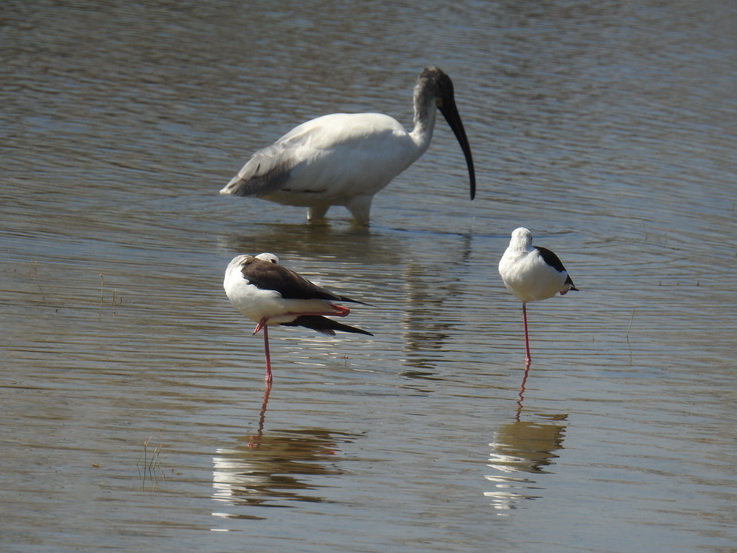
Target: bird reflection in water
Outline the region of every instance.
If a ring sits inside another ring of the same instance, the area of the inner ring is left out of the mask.
[[[518,411],[514,421],[500,427],[490,444],[491,450],[488,466],[495,472],[484,477],[494,485],[494,490],[483,493],[491,500],[491,504],[499,515],[505,515],[509,510],[516,509],[523,500],[538,499],[543,488],[532,475],[541,475],[548,472],[548,468],[558,456],[555,452],[562,448],[567,418],[567,414],[549,415],[537,415],[537,421],[519,421],[520,411]],[[521,388],[520,397],[525,389]]]
[[[257,434],[249,437],[248,448],[256,448],[260,447],[265,421],[266,412],[271,389],[271,383],[266,383],[261,407],[259,415],[259,420]]]
[[[519,422],[523,408],[524,396],[525,389],[530,367],[529,361],[525,366],[523,377],[518,395],[517,408],[515,419]]]
[[[453,339],[460,334],[458,316],[457,298],[463,296],[462,278],[450,279],[442,272],[437,272],[434,259],[428,262],[406,259],[402,261],[402,284],[405,301],[399,320],[399,326],[403,342],[404,359],[403,364],[406,368],[401,372],[402,376],[412,380],[405,385],[425,392],[425,386],[419,381],[443,380],[438,374],[437,365],[442,363]],[[452,251],[446,261],[454,266],[457,273],[465,273],[468,261],[471,256],[471,235],[451,236],[437,235],[438,240],[448,240],[448,244],[452,246]]]
[[[321,428],[305,429],[264,431],[264,423],[270,390],[266,387],[260,413],[257,434],[238,437],[236,445],[218,449],[213,459],[213,499],[231,507],[288,507],[294,502],[321,502],[326,500],[313,492],[320,486],[315,483],[315,477],[340,474],[342,470],[337,465],[340,442],[350,442],[354,436],[332,432]],[[264,517],[251,513],[231,510],[227,512],[214,512],[214,516],[226,518],[259,519]]]

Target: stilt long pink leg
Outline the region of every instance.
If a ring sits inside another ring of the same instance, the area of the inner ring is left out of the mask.
[[[525,368],[528,370],[531,362],[531,359],[529,343],[528,328],[526,310],[526,303],[523,302],[522,305],[523,317],[524,327],[525,341],[526,351]]]
[[[268,319],[263,317],[258,323],[252,334],[256,334],[261,330],[263,330],[266,371],[265,379],[266,387],[270,388],[272,381],[272,375],[270,357],[270,353],[268,337],[268,325],[267,327]]]

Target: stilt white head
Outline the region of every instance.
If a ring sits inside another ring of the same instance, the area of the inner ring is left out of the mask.
[[[526,309],[526,303],[548,299],[558,293],[564,295],[570,290],[577,290],[569,274],[556,254],[550,250],[540,247],[532,246],[532,234],[527,228],[521,227],[512,231],[510,243],[499,263],[499,273],[507,289],[522,302],[526,350],[526,367],[529,367],[531,358],[530,353]]]

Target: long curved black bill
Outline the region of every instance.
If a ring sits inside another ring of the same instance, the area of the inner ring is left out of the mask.
[[[470,181],[470,199],[475,199],[476,188],[475,171],[470,146],[466,135],[465,130],[456,106],[453,96],[446,96],[443,100],[442,104],[439,108],[458,141],[461,147],[465,157],[469,173]]]

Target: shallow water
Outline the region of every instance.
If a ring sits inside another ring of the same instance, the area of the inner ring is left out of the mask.
[[[3,551],[474,551],[618,552],[737,551],[735,312],[737,233],[735,194],[737,10],[728,2],[552,3],[436,3],[298,4],[187,3],[98,7],[95,3],[6,2],[0,10],[0,38],[7,61],[0,66],[1,238],[0,282],[3,428],[0,467]],[[328,226],[307,226],[302,209],[216,194],[252,152],[306,119],[336,111],[378,110],[411,124],[411,90],[422,67],[432,63],[449,72],[476,161],[479,196],[470,203],[462,153],[442,121],[427,154],[375,198],[370,229],[354,229],[344,209],[332,208]],[[367,301],[346,320],[376,335],[328,338],[297,328],[271,332],[275,384],[264,397],[262,343],[221,291],[223,270],[235,253],[277,252],[283,264],[343,294]],[[523,224],[562,258],[581,291],[529,306],[533,367],[521,391],[524,352],[520,305],[502,286],[495,267],[513,229]]]

